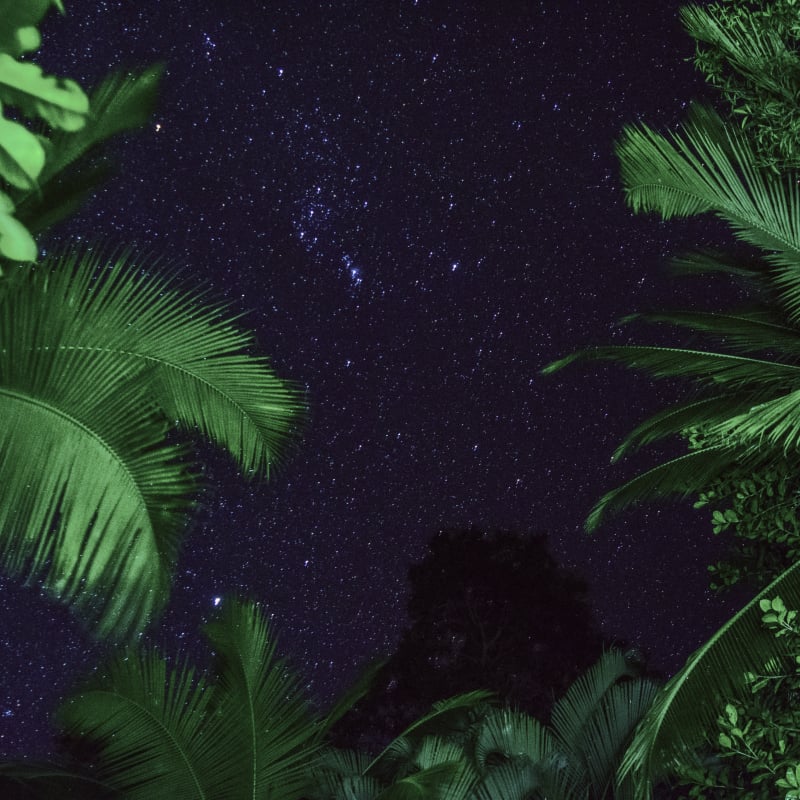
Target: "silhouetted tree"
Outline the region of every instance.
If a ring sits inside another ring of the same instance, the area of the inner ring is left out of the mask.
[[[332,731],[338,746],[357,746],[366,749],[392,738],[438,700],[475,689],[487,689],[496,692],[500,700],[545,720],[556,698],[599,657],[604,644],[588,605],[586,581],[560,566],[550,552],[545,535],[524,535],[515,532],[448,529],[436,533],[430,543],[428,556],[408,569],[411,594],[408,606],[410,625],[403,635],[397,649],[378,674],[372,690]]]

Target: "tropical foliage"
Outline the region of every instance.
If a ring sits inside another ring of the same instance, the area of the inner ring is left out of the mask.
[[[445,800],[511,800],[536,797],[554,800],[621,798],[630,796],[630,782],[618,783],[614,774],[634,728],[652,702],[658,687],[653,681],[639,676],[638,671],[619,650],[606,652],[595,665],[576,681],[555,705],[549,727],[519,711],[487,705],[483,693],[472,693],[435,704],[433,710],[394,740],[375,759],[354,751],[328,750],[314,770],[316,788],[308,795],[313,800],[343,800],[354,797],[366,799],[420,796]]]
[[[108,176],[110,167],[103,162],[87,164],[81,159],[99,143],[118,133],[144,124],[153,110],[162,67],[156,64],[139,74],[112,74],[88,97],[75,81],[44,75],[40,67],[18,57],[38,49],[41,41],[37,26],[51,5],[63,12],[61,0],[0,0],[0,183],[0,258],[9,262],[36,261],[37,249],[33,236],[74,211],[92,188]],[[27,125],[3,112],[4,106],[27,119]]]
[[[728,523],[739,525],[750,498],[762,509],[755,475],[768,482],[775,493],[782,469],[794,473],[800,436],[800,387],[797,356],[800,351],[800,190],[796,176],[767,170],[753,138],[734,129],[709,109],[694,107],[680,133],[664,136],[645,126],[628,126],[617,148],[627,203],[637,212],[658,212],[663,219],[712,212],[728,223],[739,240],[758,249],[741,256],[700,253],[683,258],[678,265],[683,272],[724,274],[747,281],[752,298],[750,306],[727,313],[690,311],[643,315],[642,319],[689,329],[710,347],[677,348],[640,346],[595,348],[574,354],[547,368],[550,372],[578,359],[606,359],[644,370],[657,377],[691,378],[694,392],[688,401],[664,410],[638,426],[619,447],[614,457],[674,434],[689,442],[688,452],[639,476],[602,497],[589,516],[587,527],[595,528],[605,513],[651,497],[699,495],[701,503],[729,495],[734,485],[744,489],[738,508],[722,508],[713,520],[720,530]],[[655,778],[665,766],[680,767],[716,722],[720,707],[746,693],[746,674],[761,674],[779,653],[780,645],[761,625],[759,602],[780,595],[790,607],[800,607],[800,575],[796,561],[702,646],[663,690],[641,724],[621,767],[621,777],[634,776],[638,797],[649,797]],[[791,483],[783,482],[784,506],[766,504],[773,522],[794,509]],[[743,532],[759,533],[757,517],[739,526]],[[776,533],[768,541],[790,548],[791,529],[783,542]]]
[[[689,5],[682,8],[680,14],[687,31],[696,41],[695,65],[711,85],[719,89],[743,131],[752,138],[757,150],[756,165],[767,167],[776,174],[781,170],[800,166],[800,109],[797,103],[797,93],[800,86],[800,8],[795,0],[779,0],[747,2],[726,0],[702,6]]]
[[[265,358],[248,354],[254,337],[236,327],[220,305],[201,304],[199,295],[180,291],[175,279],[151,275],[147,264],[128,254],[88,249],[68,251],[25,273],[0,303],[0,562],[6,571],[27,581],[40,581],[48,592],[74,607],[98,635],[121,639],[140,631],[164,605],[196,481],[192,455],[183,444],[168,441],[167,433],[176,427],[208,438],[229,452],[246,476],[266,475],[292,433],[301,412],[297,390],[275,377]]]
[[[787,608],[779,597],[761,599],[762,622],[782,644],[780,655],[759,674],[751,673],[746,677],[750,693],[721,708],[717,719],[716,738],[710,737],[709,745],[696,760],[680,770],[679,776],[688,789],[688,797],[706,800],[723,800],[734,795],[743,800],[768,800],[774,797],[796,800],[800,797],[800,740],[797,736],[799,718],[796,699],[800,693],[800,630],[797,624],[797,612]]]
[[[51,4],[60,6],[59,2],[40,0],[36,2],[18,2],[6,0],[0,4],[0,112],[4,104],[16,108],[28,117],[39,118],[54,129],[76,131],[84,126],[89,112],[88,98],[75,81],[44,76],[40,67],[32,63],[18,60],[20,55],[38,49],[40,37],[36,26]],[[47,141],[4,113],[0,118],[0,178],[15,189],[25,191],[34,190],[45,163]],[[36,245],[30,234],[14,216],[15,204],[7,192],[0,191],[0,256],[17,261],[31,261],[36,259]]]
[[[138,648],[124,650],[102,667],[65,702],[57,714],[58,724],[78,756],[70,770],[53,765],[5,765],[0,771],[0,788],[15,786],[30,793],[41,787],[53,786],[51,797],[70,796],[69,791],[92,791],[132,800],[159,797],[204,800],[268,797],[278,800],[300,798],[308,784],[308,771],[331,719],[323,719],[311,712],[298,678],[276,654],[276,643],[263,612],[255,603],[224,599],[217,617],[205,626],[204,634],[215,655],[210,673],[202,674],[185,661],[168,659],[157,652]]]

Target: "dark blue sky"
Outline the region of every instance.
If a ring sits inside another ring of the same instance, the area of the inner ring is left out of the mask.
[[[221,455],[208,458],[212,485],[187,538],[172,601],[156,637],[168,647],[190,646],[216,598],[235,591],[259,597],[273,614],[285,650],[310,686],[325,699],[354,679],[360,662],[391,650],[404,624],[407,564],[424,556],[427,539],[442,526],[486,525],[548,534],[555,554],[588,578],[594,608],[607,633],[636,641],[651,653],[653,664],[671,672],[735,607],[707,593],[705,569],[715,547],[706,515],[673,507],[649,508],[613,519],[588,539],[581,522],[600,493],[658,458],[639,457],[632,466],[609,466],[610,454],[622,435],[676,392],[602,364],[540,378],[542,366],[584,344],[630,341],[614,321],[633,310],[724,303],[717,292],[666,277],[665,259],[683,249],[728,240],[721,225],[708,218],[665,224],[631,215],[622,202],[612,145],[625,123],[641,120],[667,127],[682,118],[687,102],[708,92],[691,65],[692,41],[680,30],[677,2],[496,2],[273,2],[67,3],[67,17],[48,16],[36,62],[89,88],[112,68],[167,61],[163,100],[151,126],[117,146],[121,174],[57,234],[59,239],[101,237],[165,256],[240,310],[280,374],[307,386],[311,413],[300,447],[267,485],[246,485]],[[37,591],[2,581],[0,752],[10,756],[47,750],[49,716],[70,683],[100,657],[65,614],[39,600]],[[656,341],[656,335],[638,328],[638,341]]]

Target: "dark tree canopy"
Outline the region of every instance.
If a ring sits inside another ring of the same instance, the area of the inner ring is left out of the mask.
[[[545,720],[555,699],[600,655],[604,644],[589,607],[586,582],[559,565],[549,551],[546,536],[504,531],[448,529],[438,532],[429,543],[429,555],[408,570],[411,593],[408,608],[410,627],[405,630],[397,649],[379,673],[372,690],[333,731],[338,745],[367,748],[395,735],[428,710],[433,702],[459,693],[481,688],[496,692],[500,700]]]

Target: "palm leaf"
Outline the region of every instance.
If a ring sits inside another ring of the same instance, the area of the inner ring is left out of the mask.
[[[610,687],[596,710],[586,721],[583,738],[576,743],[577,747],[572,752],[578,754],[593,797],[613,796],[619,800],[632,797],[633,786],[631,781],[625,780],[617,782],[616,771],[626,751],[636,727],[652,705],[659,692],[659,687],[655,682],[641,678],[622,681]]]
[[[460,769],[460,763],[456,761],[437,765],[417,772],[394,782],[377,795],[376,800],[427,800],[440,797],[443,791],[446,791],[458,774]]]
[[[208,763],[208,756],[215,743],[204,736],[203,723],[207,716],[210,694],[204,681],[195,679],[192,670],[184,666],[170,672],[166,660],[153,653],[140,653],[130,650],[121,654],[63,705],[57,715],[58,722],[68,734],[95,741],[101,748],[99,777],[123,793],[127,800],[149,800],[155,796],[177,800],[209,800],[214,796],[206,791],[203,769]]]
[[[160,80],[164,70],[163,64],[149,66],[140,74],[112,73],[89,96],[90,113],[85,127],[72,133],[57,132],[52,137],[45,164],[38,181],[37,189],[15,197],[18,217],[33,234],[44,230],[75,211],[93,189],[106,180],[113,173],[107,164],[76,162],[98,144],[117,134],[146,124],[155,108]]]
[[[664,322],[711,334],[735,348],[746,352],[769,351],[777,351],[794,356],[800,355],[800,331],[795,327],[784,324],[780,318],[765,309],[757,309],[730,314],[710,312],[662,312],[628,315],[622,322],[639,319],[649,322]]]
[[[733,394],[709,396],[688,403],[671,406],[649,417],[629,433],[613,453],[611,459],[612,463],[619,461],[624,455],[631,451],[671,435],[680,434],[688,428],[726,420],[735,414],[749,410],[756,401],[755,396],[747,391]]]
[[[297,679],[275,655],[276,644],[265,618],[254,603],[224,601],[220,615],[205,627],[205,633],[216,656],[215,672],[218,676],[212,695],[214,715],[204,735],[218,743],[207,782],[210,798],[264,797],[268,795],[275,800],[300,797],[309,780],[308,767],[319,751],[319,731]]]
[[[493,693],[481,690],[477,690],[452,697],[435,703],[431,711],[413,723],[401,734],[392,741],[368,766],[368,772],[376,774],[389,772],[393,774],[392,764],[398,760],[405,761],[414,749],[411,743],[411,739],[420,739],[427,735],[448,732],[454,728],[463,728],[468,720],[469,713],[494,698]]]
[[[663,219],[712,212],[730,223],[737,237],[766,251],[764,258],[776,271],[774,280],[781,292],[792,322],[800,311],[800,189],[792,176],[776,177],[753,166],[758,159],[746,139],[722,123],[715,113],[707,109],[693,108],[689,121],[683,127],[683,137],[673,135],[667,138],[644,126],[626,128],[623,137],[616,147],[627,202],[634,211],[657,211]]]
[[[670,272],[674,275],[679,276],[689,275],[696,276],[718,273],[730,275],[760,287],[769,266],[763,259],[756,256],[746,257],[710,250],[700,250],[683,254],[672,258],[669,263]]]
[[[194,484],[183,463],[184,447],[163,444],[167,425],[154,413],[138,375],[121,372],[116,379],[106,356],[96,365],[78,353],[65,354],[35,346],[20,329],[0,355],[0,563],[9,574],[42,584],[48,593],[73,607],[98,635],[122,640],[143,629],[165,604]],[[14,324],[3,314],[0,329]],[[86,386],[97,386],[96,393],[86,392]],[[105,382],[99,382],[98,371],[105,372]]]
[[[724,421],[719,421],[707,427],[707,434],[711,437],[722,437],[734,443],[748,453],[765,455],[768,449],[772,450],[781,449],[784,454],[797,448],[800,438],[800,388],[779,397],[766,401]]]
[[[652,783],[673,764],[685,758],[688,752],[702,743],[710,730],[714,729],[717,717],[725,703],[747,693],[744,679],[747,672],[760,673],[772,659],[781,654],[781,642],[761,624],[760,599],[780,596],[788,607],[800,607],[800,562],[788,569],[764,589],[727,622],[704,644],[690,656],[685,665],[665,686],[640,724],[620,767],[620,779],[632,774],[636,784],[636,796],[641,800],[651,797]]]
[[[126,800],[162,797],[178,800],[220,800],[268,796],[277,800],[298,799],[307,784],[307,773],[318,750],[317,727],[300,695],[298,682],[275,657],[274,644],[265,619],[255,604],[225,599],[218,619],[206,626],[207,637],[216,654],[216,684],[195,676],[191,669],[180,665],[170,670],[167,660],[154,653],[125,650],[64,703],[56,718],[68,735],[90,740],[99,750],[97,769],[99,778],[125,794]]]
[[[741,464],[741,455],[731,449],[719,446],[704,448],[670,460],[637,476],[624,484],[606,493],[595,505],[588,516],[585,525],[587,532],[595,531],[605,513],[618,511],[641,501],[673,495],[685,496],[701,491],[722,472],[734,464]]]
[[[151,368],[153,395],[168,418],[191,430],[197,430],[228,451],[246,475],[268,474],[270,465],[279,459],[299,422],[302,411],[298,390],[275,376],[266,358],[247,354],[254,344],[252,334],[235,327],[219,305],[198,306],[199,297],[175,291],[174,280],[148,275],[127,251],[111,259],[103,249],[81,251],[72,250],[47,259],[42,280],[31,279],[27,293],[16,292],[14,302],[19,314],[47,321],[47,331],[58,325],[58,338],[48,343],[66,352],[109,353],[128,369]]]
[[[481,723],[475,745],[475,757],[478,768],[483,772],[489,768],[492,757],[500,756],[505,760],[523,756],[537,764],[546,763],[556,752],[556,741],[546,727],[530,716],[521,712],[505,708],[493,710]]]
[[[725,384],[735,389],[743,386],[749,389],[761,386],[773,386],[790,387],[800,380],[800,366],[767,360],[727,354],[686,349],[645,346],[604,346],[577,351],[548,365],[541,370],[542,374],[551,374],[578,360],[608,360],[620,362],[631,368],[641,369],[656,377],[693,377],[698,383]]]
[[[580,752],[581,743],[585,736],[585,729],[606,694],[622,677],[631,676],[632,672],[623,652],[616,648],[603,653],[599,660],[573,682],[565,693],[554,705],[551,717],[551,727],[560,746],[568,753]]]
[[[778,34],[762,24],[756,15],[752,14],[722,16],[721,9],[713,6],[705,7],[690,4],[679,8],[681,20],[689,35],[698,41],[713,44],[721,50],[734,70],[756,85],[760,90],[771,95],[786,95],[786,88],[772,78],[765,66],[783,60],[788,54],[786,46]],[[787,96],[787,100],[794,100],[794,96]]]

